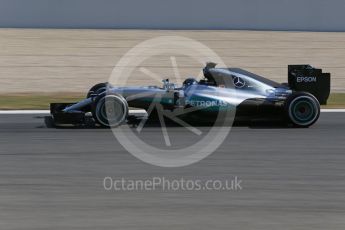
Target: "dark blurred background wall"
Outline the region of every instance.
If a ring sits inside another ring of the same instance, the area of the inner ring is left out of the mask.
[[[0,27],[37,28],[105,28],[148,29],[229,29],[272,30],[294,30],[317,31],[345,31],[345,0],[223,0],[97,0],[0,0]]]

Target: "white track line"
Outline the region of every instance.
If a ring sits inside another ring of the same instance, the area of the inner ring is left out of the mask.
[[[48,110],[1,110],[0,113],[1,114],[9,115],[24,114],[48,114],[51,112]]]
[[[48,114],[51,112],[48,110],[0,110],[0,115],[7,115],[32,114]],[[345,111],[345,109],[321,109],[321,112],[326,113],[344,113]],[[147,112],[144,110],[131,110],[128,112],[132,115],[137,114],[144,114]]]
[[[341,113],[345,112],[345,109],[321,109],[321,112],[329,113],[330,112],[334,112]]]

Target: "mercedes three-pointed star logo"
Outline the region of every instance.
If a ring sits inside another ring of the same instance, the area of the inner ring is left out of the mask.
[[[236,77],[233,78],[233,81],[236,88],[243,88],[245,85],[245,81],[241,78],[236,76]]]

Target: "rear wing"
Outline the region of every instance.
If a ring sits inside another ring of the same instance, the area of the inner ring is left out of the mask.
[[[315,68],[310,65],[288,65],[288,82],[289,86],[292,90],[309,92],[315,96],[322,105],[326,104],[330,94],[331,80],[331,73],[323,73],[321,69]]]

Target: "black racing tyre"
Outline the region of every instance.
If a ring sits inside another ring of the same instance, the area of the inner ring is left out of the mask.
[[[294,93],[288,97],[285,103],[285,111],[287,119],[291,123],[296,127],[306,128],[314,124],[318,119],[320,115],[320,105],[318,101],[312,94],[304,92],[298,92]]]
[[[91,96],[91,94],[99,94],[105,91],[106,91],[108,84],[109,83],[99,83],[95,85],[88,91],[87,96],[86,98],[90,98]]]
[[[113,94],[108,95],[104,93],[96,97],[93,103],[92,108],[92,114],[95,122],[105,127],[116,127],[122,124],[126,119],[128,115],[128,111],[129,111],[127,102],[121,95]]]

